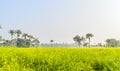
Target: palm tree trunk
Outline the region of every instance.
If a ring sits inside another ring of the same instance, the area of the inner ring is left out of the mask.
[[[90,47],[90,37],[89,39],[89,49]]]
[[[79,48],[81,44],[79,41],[78,44]]]
[[[53,47],[52,42],[51,43],[51,47]]]
[[[13,36],[11,34],[11,42],[13,40]]]
[[[11,35],[11,44],[13,47],[13,35]]]

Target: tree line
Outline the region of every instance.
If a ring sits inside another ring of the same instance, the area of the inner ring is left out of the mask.
[[[106,42],[106,46],[109,47],[120,47],[120,40],[115,39],[113,38],[109,38],[111,39],[107,39]]]
[[[37,46],[39,46],[40,40],[39,42],[38,38],[36,38],[33,36],[26,33],[22,33],[22,31],[18,29],[19,30],[9,30],[9,32],[8,32],[11,36],[11,40],[3,39],[2,36],[0,36],[0,40],[3,41],[3,44],[1,45],[6,46],[11,46],[24,47]],[[2,28],[1,25],[0,28]],[[16,36],[16,37],[15,38],[15,36]]]
[[[39,42],[38,38],[35,37],[26,33],[24,33],[20,30],[19,29],[17,30],[9,30],[9,32],[8,32],[11,36],[11,40],[3,39],[1,35],[0,37],[0,41],[3,41],[1,45],[6,46],[12,46],[23,47],[38,46],[39,46],[40,40]],[[80,46],[87,47],[91,47],[91,38],[95,36],[91,33],[88,33],[84,36],[77,35],[73,37],[73,40],[77,43],[80,48]],[[102,46],[107,47],[120,47],[120,40],[115,39],[113,38],[109,38],[108,40],[107,38],[105,42],[107,43],[104,45],[103,45],[100,43],[97,44],[97,46],[99,46],[104,47]],[[51,46],[51,48],[54,44],[53,45],[54,40],[50,40]],[[0,29],[2,29],[1,25],[0,24]],[[86,41],[87,40],[89,41]]]
[[[86,47],[90,47],[91,46],[90,41],[91,43],[91,38],[95,36],[91,33],[87,33],[85,37],[84,36],[76,35],[77,36],[73,37],[73,40],[77,43],[79,47],[81,46]],[[109,38],[105,40],[106,43],[105,44],[99,43],[97,45],[93,45],[93,46],[106,47],[120,47],[120,40],[118,40],[113,38]],[[88,39],[88,42],[85,40]]]
[[[91,38],[95,36],[91,33],[87,33],[86,36],[87,37],[77,35],[72,39],[79,45],[77,46],[82,46],[80,45],[85,46],[89,46],[90,47]],[[88,39],[88,42],[86,42],[86,39]]]

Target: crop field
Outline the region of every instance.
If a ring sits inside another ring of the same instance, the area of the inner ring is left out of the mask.
[[[0,50],[0,71],[120,71],[120,49],[118,48],[73,48],[53,48],[6,48],[1,47]]]

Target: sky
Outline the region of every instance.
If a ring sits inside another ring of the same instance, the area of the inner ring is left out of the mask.
[[[52,39],[57,43],[73,43],[73,37],[76,35],[84,36],[89,32],[94,34],[94,36],[91,40],[92,44],[100,43],[105,41],[108,38],[114,38],[120,40],[120,0],[0,0],[0,24],[2,25],[2,29],[0,31],[1,32],[0,35],[1,35],[6,39],[10,39],[10,34],[7,32],[11,29],[15,29],[13,30],[20,29],[21,29],[23,33],[27,33],[31,35],[33,35],[39,39],[41,43],[50,43],[48,42]]]

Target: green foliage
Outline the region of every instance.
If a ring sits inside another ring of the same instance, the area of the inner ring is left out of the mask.
[[[27,38],[28,34],[27,33],[23,33],[22,37],[25,39]]]
[[[50,40],[51,46],[52,48],[53,46],[53,44],[54,40]]]
[[[108,47],[119,47],[120,45],[120,41],[115,39],[107,39],[106,42]]]
[[[89,41],[89,48],[90,46],[90,42],[92,41],[90,41],[92,37],[93,37],[95,36],[91,33],[87,33],[86,36],[86,37]]]
[[[21,30],[16,30],[15,32],[17,35],[17,40],[19,38],[22,33]]]
[[[17,39],[17,45],[15,46],[20,47],[24,47],[25,45],[25,41],[22,39]]]
[[[26,40],[24,39],[17,39],[17,47],[29,47],[31,45],[31,41],[27,39]]]
[[[27,40],[29,39],[23,41],[25,41],[24,44],[25,42],[25,47],[29,47],[31,44],[31,40]]]
[[[3,46],[11,46],[11,41],[9,40],[4,40],[3,42]]]
[[[93,37],[95,36],[91,33],[87,33],[86,36],[86,38],[91,39],[89,38]]]
[[[54,42],[54,40],[50,40],[50,42]]]
[[[9,30],[9,34],[11,35],[11,40],[12,40],[15,33],[15,31],[13,30]]]
[[[77,35],[72,39],[79,44],[77,45],[80,46],[82,41],[85,40],[84,37],[82,37],[78,35]]]
[[[82,48],[14,48],[2,48],[1,46],[0,51],[0,71],[120,71],[120,53],[120,49],[116,48]]]

